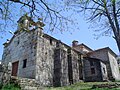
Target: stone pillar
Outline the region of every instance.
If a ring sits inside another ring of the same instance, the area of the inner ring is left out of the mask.
[[[61,73],[62,75],[61,70],[61,56],[60,58],[61,50],[59,49],[55,49],[54,54],[54,72],[53,81],[53,85],[57,87],[57,86],[61,86],[61,80],[60,82],[61,79],[61,75],[62,77]]]
[[[69,83],[72,84],[73,84],[73,75],[72,66],[72,62],[71,49],[68,49],[67,54],[68,52],[68,57],[67,55],[68,59],[67,57],[68,61],[67,59],[68,63],[68,71]]]
[[[67,57],[67,53],[64,49],[63,47],[62,49],[60,44],[57,46],[60,46],[56,48],[54,52],[54,74],[53,81],[53,85],[57,87],[58,86],[65,86],[69,84],[68,79],[68,66]]]

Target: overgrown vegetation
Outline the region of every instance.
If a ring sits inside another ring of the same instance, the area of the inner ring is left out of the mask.
[[[2,86],[2,88],[0,90],[21,90],[19,85],[12,83],[10,83],[3,86],[1,84],[0,86]]]

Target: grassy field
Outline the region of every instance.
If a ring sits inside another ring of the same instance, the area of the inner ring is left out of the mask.
[[[89,82],[83,83],[85,82],[80,82],[69,86],[59,87],[46,87],[42,89],[45,90],[120,90],[120,88],[114,88],[110,89],[106,88],[100,88],[92,89],[93,84],[94,85],[105,84],[110,84],[119,83],[120,85],[120,82]],[[18,86],[14,84],[9,84],[4,86],[3,85],[2,89],[0,89],[1,90],[20,90],[19,86]]]
[[[4,86],[0,89],[1,90],[20,90],[20,87],[18,85],[12,84],[8,84]]]

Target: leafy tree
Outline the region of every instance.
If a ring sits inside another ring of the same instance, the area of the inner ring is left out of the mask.
[[[47,29],[44,30],[48,30],[53,31],[54,29],[57,30],[61,31],[61,32],[66,29],[69,29],[68,23],[74,24],[71,18],[71,17],[64,13],[62,12],[65,11],[66,13],[67,9],[65,8],[64,1],[62,0],[0,0],[0,31],[3,32],[4,32],[6,28],[6,26],[8,30],[8,26],[16,27],[12,25],[15,25],[16,21],[17,19],[18,21],[18,17],[22,16],[22,15],[27,13],[32,19],[36,20],[39,19],[37,20],[42,20],[46,25]],[[11,34],[11,31],[10,32]]]
[[[95,26],[96,29],[94,30],[97,31],[101,32],[98,36],[98,37],[102,35],[110,35],[112,31],[113,35],[113,37],[116,41],[119,51],[120,51],[120,0],[67,0],[67,5],[70,6],[77,8],[77,12],[83,12],[85,16],[85,18],[91,22],[92,22],[93,26]],[[79,7],[79,11],[78,9]]]

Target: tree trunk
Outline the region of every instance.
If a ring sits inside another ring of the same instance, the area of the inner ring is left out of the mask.
[[[120,35],[116,37],[118,38],[114,39],[116,40],[119,52],[120,54]]]

